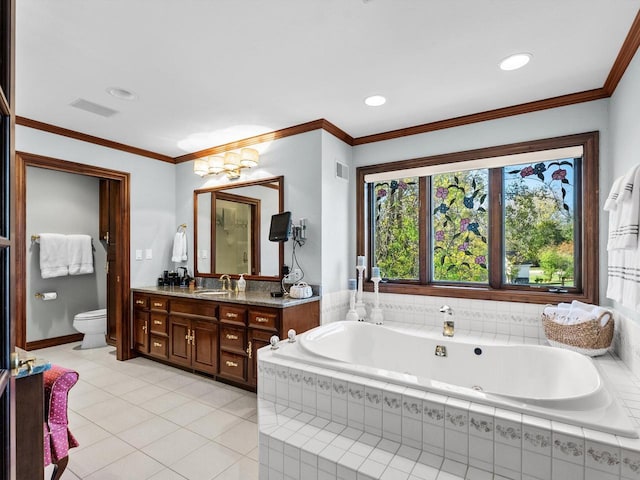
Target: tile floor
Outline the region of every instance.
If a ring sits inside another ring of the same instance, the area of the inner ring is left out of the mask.
[[[80,380],[69,393],[70,429],[81,445],[70,451],[70,462],[61,480],[213,480],[253,480],[258,478],[258,438],[256,420],[256,395],[209,379],[142,358],[121,362],[115,360],[115,348],[109,347],[87,350],[78,349],[79,342],[35,351],[36,356],[80,372]],[[45,479],[50,478],[52,466],[45,470]]]

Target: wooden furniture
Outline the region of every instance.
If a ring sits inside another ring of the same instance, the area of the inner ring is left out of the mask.
[[[40,460],[44,458],[43,423],[45,418],[44,413],[44,400],[43,373],[15,378],[15,394],[16,422],[20,425],[16,430],[16,479],[42,479],[44,475],[44,462]]]
[[[319,300],[288,306],[259,306],[248,303],[233,303],[215,300],[192,298],[133,291],[133,348],[140,354],[178,366],[206,373],[246,389],[255,391],[257,384],[257,360],[256,351],[269,343],[270,336],[275,335],[285,338],[289,329],[294,329],[299,333],[319,325]]]

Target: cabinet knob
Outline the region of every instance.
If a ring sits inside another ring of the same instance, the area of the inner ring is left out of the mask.
[[[139,305],[144,305],[145,303],[145,301],[143,300],[136,300],[136,304]]]
[[[248,358],[251,359],[252,357],[252,342],[250,341],[249,340],[248,345],[246,352],[248,354]]]
[[[155,307],[161,307],[164,305],[160,302],[154,302],[153,305]]]
[[[162,321],[158,320],[154,320],[154,324],[157,325],[161,325],[162,323]]]
[[[236,335],[230,334],[226,334],[226,338],[230,340],[238,340],[238,336]]]
[[[265,317],[261,317],[257,316],[256,319],[257,322],[261,323],[265,323],[269,321],[269,319]]]
[[[158,342],[154,341],[153,344],[154,347],[162,347],[162,344]]]
[[[230,361],[226,361],[226,363],[227,367],[231,367],[235,368],[238,367],[238,363]]]
[[[227,318],[237,318],[239,314],[231,312],[227,312],[226,315]]]
[[[146,320],[143,326],[142,327],[142,331],[143,329],[144,333],[147,333],[148,327],[148,323]]]

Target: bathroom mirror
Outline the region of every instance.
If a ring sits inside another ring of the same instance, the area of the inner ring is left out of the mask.
[[[195,275],[212,277],[224,274],[248,274],[248,279],[278,280],[283,262],[284,248],[282,242],[272,242],[268,240],[270,220],[272,215],[282,212],[284,207],[284,177],[280,176],[253,181],[236,183],[194,191],[194,229]]]

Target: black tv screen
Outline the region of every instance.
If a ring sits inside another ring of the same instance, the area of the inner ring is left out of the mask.
[[[271,221],[269,235],[269,240],[276,242],[283,242],[288,240],[290,232],[291,218],[291,212],[287,211],[272,216]]]

